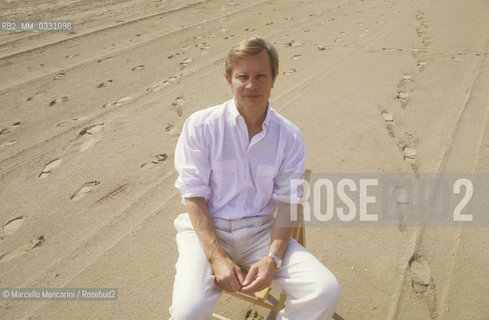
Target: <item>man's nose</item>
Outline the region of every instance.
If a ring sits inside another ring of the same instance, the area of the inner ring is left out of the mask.
[[[257,87],[257,80],[250,78],[247,83],[246,86],[247,89],[252,89]]]

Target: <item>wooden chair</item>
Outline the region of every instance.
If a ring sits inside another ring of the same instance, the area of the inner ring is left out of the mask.
[[[271,292],[271,288],[269,287],[261,291],[250,294],[246,294],[239,292],[224,292],[227,294],[251,303],[265,308],[275,312],[275,317],[277,316],[279,311],[285,307],[286,294],[281,292],[277,303],[275,304],[270,302],[268,298]],[[303,209],[302,205],[299,205],[297,211],[298,209],[298,223],[293,230],[292,237],[298,241],[301,245],[305,247],[306,243],[305,236],[305,226],[302,209]],[[229,320],[229,319],[215,313],[213,315],[214,319],[221,320]],[[305,170],[305,181],[310,181],[311,170]],[[309,185],[308,183],[304,185],[304,194],[306,194]]]

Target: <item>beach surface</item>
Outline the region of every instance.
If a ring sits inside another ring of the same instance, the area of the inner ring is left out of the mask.
[[[328,174],[407,174],[422,178],[424,173],[482,175],[489,172],[489,1],[478,0],[269,1],[190,0],[170,1],[116,0],[98,1],[12,0],[0,2],[0,20],[73,20],[74,32],[0,33],[0,288],[118,288],[117,301],[0,300],[0,319],[168,319],[177,254],[173,221],[184,209],[174,183],[177,176],[173,164],[174,150],[184,120],[194,112],[232,98],[224,77],[224,57],[233,43],[257,33],[270,40],[280,52],[280,70],[270,101],[273,108],[297,125],[303,132],[307,150],[306,167],[324,178]],[[335,274],[342,287],[342,297],[336,313],[345,320],[368,319],[489,319],[489,236],[488,227],[434,226],[413,227],[401,219],[395,224],[371,226],[350,223],[334,226],[325,223],[307,228],[307,248]],[[232,319],[267,319],[268,312],[223,294],[215,311]],[[470,214],[488,217],[487,207]]]

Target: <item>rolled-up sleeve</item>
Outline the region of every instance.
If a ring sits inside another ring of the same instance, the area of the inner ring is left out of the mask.
[[[207,148],[205,146],[205,136],[202,131],[204,127],[201,125],[197,126],[193,117],[189,117],[185,122],[177,144],[175,154],[175,167],[179,175],[174,185],[180,190],[183,204],[184,198],[193,197],[203,197],[208,200],[212,191],[209,184],[210,171],[211,172]]]
[[[284,159],[280,167],[278,174],[275,179],[274,186],[273,198],[277,201],[288,203],[298,203],[302,195],[302,184],[304,180],[304,175],[305,165],[304,165],[306,153],[302,135],[298,129],[295,134],[288,139],[287,144],[284,149]]]

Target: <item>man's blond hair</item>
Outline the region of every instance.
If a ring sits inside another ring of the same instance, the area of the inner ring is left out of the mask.
[[[273,45],[261,37],[259,36],[253,36],[243,40],[232,47],[227,56],[225,64],[225,72],[230,79],[232,76],[232,69],[235,64],[240,60],[246,57],[253,56],[259,53],[265,49],[270,59],[272,79],[275,79],[278,74],[279,63],[279,59],[278,54],[276,50]]]

